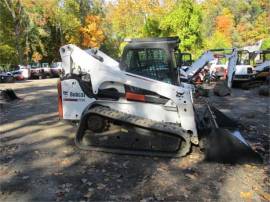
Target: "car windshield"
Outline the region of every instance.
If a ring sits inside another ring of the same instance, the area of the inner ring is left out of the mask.
[[[56,68],[61,66],[61,64],[59,63],[52,63],[51,68]]]
[[[15,71],[20,70],[20,69],[19,65],[13,65],[11,66],[10,67],[10,71]]]
[[[31,68],[35,69],[36,68],[40,68],[40,64],[38,63],[33,63],[35,64],[31,64]]]
[[[42,63],[42,67],[48,67],[49,65],[49,63]]]

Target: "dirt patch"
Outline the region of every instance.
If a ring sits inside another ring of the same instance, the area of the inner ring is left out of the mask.
[[[239,165],[235,166],[204,162],[202,153],[195,147],[192,154],[182,159],[154,158],[80,151],[74,146],[73,139],[76,130],[75,126],[59,120],[57,116],[57,98],[56,79],[48,79],[6,84],[1,84],[0,88],[12,88],[21,99],[8,104],[8,108],[1,109],[0,178],[1,191],[0,196],[0,201],[127,201],[193,201],[198,200],[209,201],[213,200],[228,201],[267,201],[269,184],[267,169],[267,164],[261,165]],[[256,90],[245,91],[233,89],[230,96],[224,97],[210,96],[209,100],[218,108],[228,115],[240,121],[243,126],[244,136],[256,147],[260,146],[266,162],[268,157],[269,149],[269,97],[259,97]]]

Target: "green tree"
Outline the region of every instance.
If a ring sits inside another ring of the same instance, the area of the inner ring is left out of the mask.
[[[142,34],[143,32],[143,36],[150,37],[158,37],[162,35],[162,30],[160,28],[160,23],[158,19],[153,18],[149,17],[150,18],[147,18],[143,28]]]
[[[200,47],[201,49],[202,41],[200,29],[200,25],[202,20],[201,15],[201,10],[194,0],[181,0],[170,13],[161,20],[160,27],[163,33],[163,35],[167,35],[171,36],[176,35],[182,40],[180,46],[183,51],[189,51],[196,52]]]
[[[264,39],[262,44],[261,49],[262,50],[270,49],[270,38],[265,38],[267,39]]]
[[[209,49],[224,48],[231,48],[231,43],[229,39],[222,33],[218,31],[216,31],[212,36],[208,38],[204,41],[204,45],[205,49]]]
[[[15,44],[20,63],[23,63],[23,57],[22,40],[22,36],[25,29],[25,24],[26,16],[24,8],[21,0],[2,0],[1,3],[4,9],[5,8],[9,13],[9,18],[12,19],[13,25],[13,33],[15,34],[14,41],[15,39]]]

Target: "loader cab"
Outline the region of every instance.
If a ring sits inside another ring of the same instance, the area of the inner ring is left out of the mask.
[[[177,84],[177,66],[175,56],[175,52],[178,48],[179,43],[180,41],[178,37],[168,37],[164,38],[154,38],[134,39],[130,39],[125,41],[129,43],[124,47],[123,54],[120,63],[120,68],[127,72],[146,77],[164,82],[172,84]]]
[[[268,50],[263,50],[257,51],[252,54],[253,57],[252,57],[254,65],[256,66],[260,64],[261,64],[266,61],[270,61],[270,49],[266,49]]]
[[[251,64],[250,60],[250,56],[251,56],[249,51],[245,50],[239,50],[238,53],[237,65],[249,65]]]
[[[249,81],[249,80],[254,78],[254,74],[255,72],[254,68],[251,64],[251,54],[249,51],[245,50],[239,50],[237,54],[237,60],[234,74],[233,79],[233,83],[244,82]]]
[[[256,79],[258,79],[263,80],[268,79],[266,78],[270,76],[270,50],[269,49],[265,50],[262,50],[256,51],[251,54],[252,56],[252,62],[255,68],[255,75]]]

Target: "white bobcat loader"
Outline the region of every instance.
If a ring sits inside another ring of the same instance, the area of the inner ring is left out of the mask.
[[[75,139],[76,144],[80,149],[127,154],[144,155],[170,157],[181,157],[187,155],[191,150],[192,145],[199,145],[200,140],[206,140],[205,148],[209,159],[225,162],[235,162],[245,159],[259,159],[258,154],[252,150],[240,134],[236,132],[232,134],[220,127],[227,125],[216,119],[220,112],[208,106],[207,116],[199,117],[194,110],[191,90],[180,83],[173,85],[169,73],[174,73],[178,70],[171,69],[169,65],[175,65],[175,60],[172,56],[175,50],[175,40],[167,38],[151,42],[147,40],[134,40],[125,49],[120,64],[98,50],[84,51],[74,45],[67,45],[60,48],[60,52],[63,64],[64,74],[58,84],[59,99],[58,106],[60,116],[66,120],[78,120],[79,124]],[[157,76],[164,82],[148,78]],[[146,78],[138,74],[147,74]]]
[[[233,49],[233,53],[231,55],[229,60],[228,71],[228,85],[231,89],[232,86],[237,86],[238,83],[240,87],[248,89],[252,87],[255,87],[265,82],[269,76],[270,74],[270,50],[264,50],[256,51],[252,53],[249,53],[246,51],[235,49]],[[255,63],[255,68],[250,65],[241,65],[241,56],[243,55],[247,55],[245,56],[249,58],[243,61],[247,63],[245,64],[250,64],[250,59],[254,60],[253,63]]]

